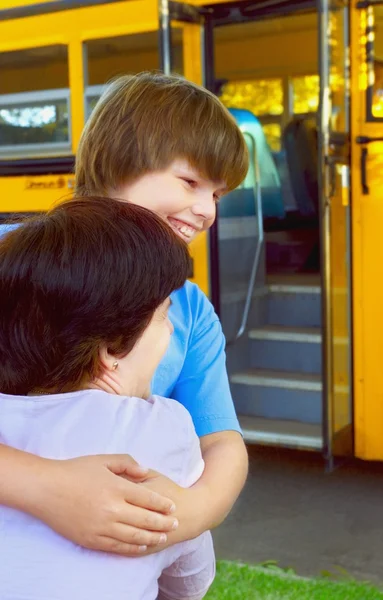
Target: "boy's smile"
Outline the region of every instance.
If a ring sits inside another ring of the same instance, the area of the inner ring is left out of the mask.
[[[175,160],[166,170],[145,174],[132,184],[128,184],[115,191],[113,195],[119,198],[147,208],[157,213],[165,219],[176,233],[185,241],[189,243],[196,237],[199,232],[206,230],[213,224],[216,214],[216,205],[220,198],[226,191],[225,182],[212,182],[203,177],[185,160]]]
[[[203,228],[198,228],[194,225],[185,221],[169,216],[168,215],[167,220],[171,226],[178,235],[187,242],[191,241],[200,230],[201,232]]]

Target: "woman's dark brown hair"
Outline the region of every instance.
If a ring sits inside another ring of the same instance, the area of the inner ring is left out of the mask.
[[[99,371],[98,352],[101,344],[105,344],[114,355],[122,356],[130,351],[150,321],[156,308],[175,290],[183,285],[188,275],[190,260],[187,247],[161,218],[145,208],[111,199],[90,197],[73,199],[58,205],[48,213],[28,220],[0,240],[0,392],[24,395],[36,389],[55,392],[79,389],[84,381],[97,375]]]

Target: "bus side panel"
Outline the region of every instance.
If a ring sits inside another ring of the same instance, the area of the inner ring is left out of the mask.
[[[383,460],[383,373],[382,360],[383,338],[383,281],[382,276],[383,254],[383,202],[382,197],[383,145],[380,141],[364,145],[356,143],[357,136],[383,136],[383,121],[367,122],[366,90],[368,81],[366,55],[366,11],[352,9],[352,184],[353,260],[354,354],[354,400],[355,422],[355,453],[357,457],[370,460]],[[369,188],[363,190],[362,167],[363,151],[366,157],[366,182]]]
[[[74,178],[73,174],[62,174],[58,175],[26,176],[14,176],[0,177],[0,213],[3,219],[8,214],[37,212],[41,211],[45,211],[58,201],[72,196],[72,191],[74,183]]]

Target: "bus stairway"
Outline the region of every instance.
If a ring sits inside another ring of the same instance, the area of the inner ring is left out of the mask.
[[[232,393],[246,442],[306,449],[321,450],[323,445],[322,434],[321,323],[321,290],[319,276],[307,276],[298,274],[269,281],[265,293],[262,323],[247,331],[247,338],[243,342],[246,346],[246,361],[241,361],[245,368],[240,368],[240,361],[232,359],[235,347],[228,348],[228,364]],[[258,309],[260,305],[255,303],[253,311]],[[230,365],[235,365],[235,369],[230,369]]]

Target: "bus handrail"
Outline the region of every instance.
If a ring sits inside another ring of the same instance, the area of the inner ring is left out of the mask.
[[[241,323],[236,333],[231,339],[227,341],[227,346],[236,343],[243,335],[246,330],[251,304],[254,289],[258,272],[264,240],[263,215],[262,204],[261,186],[259,166],[256,157],[256,148],[254,138],[245,132],[243,132],[243,135],[251,140],[254,153],[255,172],[256,178],[255,185],[255,189],[253,189],[256,212],[258,223],[258,240],[252,267],[248,284],[247,292],[242,315]]]

